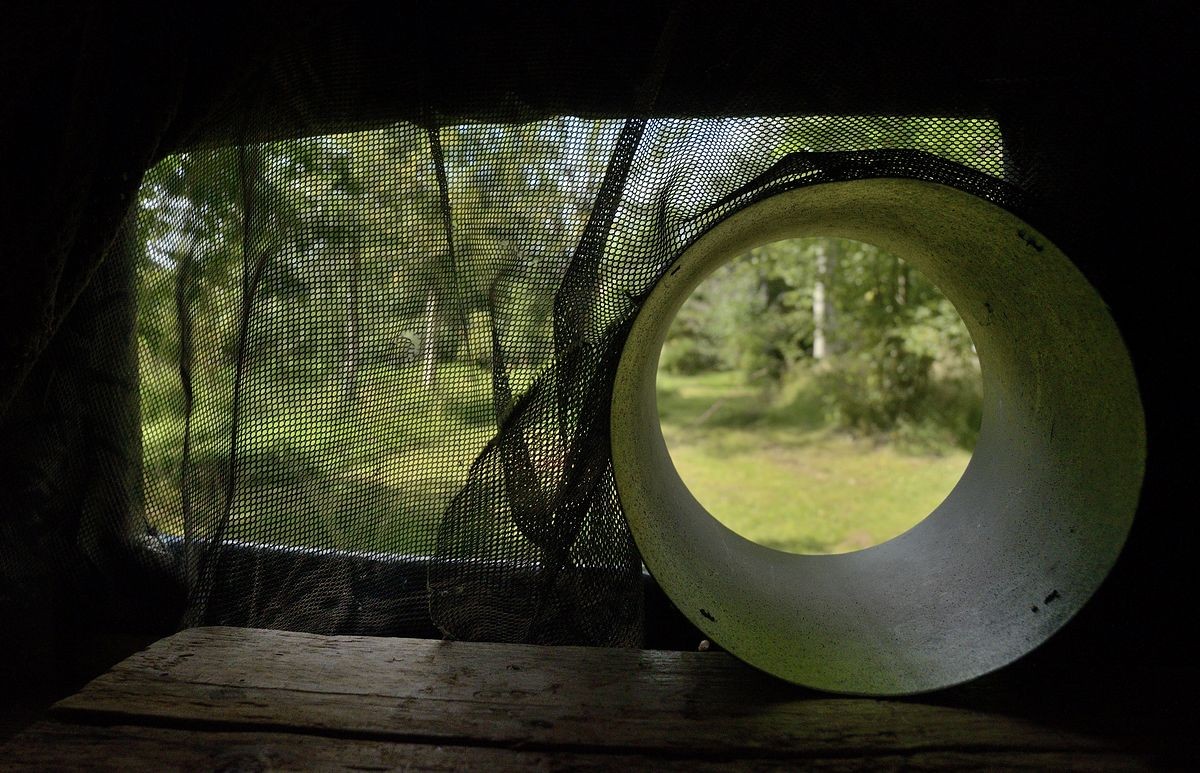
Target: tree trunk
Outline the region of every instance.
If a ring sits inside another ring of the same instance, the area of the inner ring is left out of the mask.
[[[438,306],[437,291],[431,287],[428,292],[425,308],[425,323],[422,336],[423,358],[423,384],[429,386],[433,384],[436,373],[436,337]]]
[[[348,402],[353,401],[356,395],[357,374],[361,344],[361,323],[359,309],[360,302],[361,260],[358,250],[354,249],[352,253],[352,263],[347,292],[347,337],[342,369],[342,398]]]
[[[819,362],[827,356],[827,342],[826,338],[828,315],[827,288],[829,269],[828,244],[823,240],[816,244],[816,267],[813,290],[813,359]]]

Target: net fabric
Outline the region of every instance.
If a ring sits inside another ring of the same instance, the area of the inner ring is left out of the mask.
[[[202,146],[166,158],[146,175],[132,224],[117,245],[137,271],[137,352],[141,404],[144,507],[131,529],[147,562],[188,591],[186,624],[231,624],[341,633],[388,633],[427,623],[453,638],[635,646],[642,632],[642,567],[615,495],[607,438],[610,388],[626,333],[645,295],[691,242],[720,219],[766,196],[800,186],[870,177],[905,176],[954,186],[1020,211],[997,123],[978,117],[812,116],[593,119],[559,116],[521,123],[398,122],[367,130],[269,141],[248,122],[240,141]]]

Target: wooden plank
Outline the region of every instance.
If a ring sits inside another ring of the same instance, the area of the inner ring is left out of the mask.
[[[994,752],[985,754],[958,752],[922,752],[909,755],[794,756],[788,759],[726,756],[671,757],[558,750],[417,744],[279,733],[182,730],[175,728],[124,726],[85,726],[42,721],[0,749],[0,767],[12,771],[61,769],[130,771],[178,769],[219,770],[321,769],[368,770],[413,769],[434,771],[599,770],[714,771],[731,769],[757,771],[807,769],[822,771],[926,771],[1005,770],[1134,771],[1150,769],[1143,761],[1127,755],[1050,752]]]
[[[41,705],[21,703],[8,703],[0,696],[0,744],[45,715],[47,710],[49,701]]]
[[[287,632],[205,627],[182,632],[136,654],[52,709],[62,720],[140,723],[144,717],[219,730],[224,726],[422,742],[524,744],[591,750],[754,756],[845,754],[874,755],[932,753],[1050,753],[1101,754],[1128,748],[1110,738],[1072,733],[1009,716],[909,702],[827,698],[781,683],[749,668],[724,653],[692,653],[444,642],[429,640],[329,637]]]

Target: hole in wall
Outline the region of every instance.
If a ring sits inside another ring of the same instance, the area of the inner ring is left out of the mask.
[[[982,411],[982,379],[973,341],[961,317],[943,293],[913,266],[871,244],[848,239],[812,238],[775,241],[728,261],[700,284],[676,314],[660,356],[657,384],[659,418],[670,456],[686,486],[711,515],[736,533],[766,547],[799,554],[845,553],[878,545],[914,527],[940,504],[961,478],[977,439]]]

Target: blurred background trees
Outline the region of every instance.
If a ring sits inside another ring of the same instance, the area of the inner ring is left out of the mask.
[[[901,260],[871,245],[848,240],[819,238],[777,242],[759,248],[718,269],[683,306],[668,337],[659,367],[678,377],[717,372],[736,374],[741,382],[755,386],[768,396],[789,393],[792,399],[816,401],[826,421],[848,431],[870,435],[902,433],[906,438],[953,444],[970,450],[978,430],[982,401],[978,363],[968,331],[952,304],[925,278]]]
[[[516,126],[465,124],[435,132],[404,124],[367,132],[195,151],[167,158],[148,173],[140,192],[138,218],[139,313],[138,332],[147,518],[157,530],[178,533],[184,522],[217,524],[228,512],[242,538],[331,547],[429,552],[432,535],[414,533],[412,523],[433,523],[463,482],[471,463],[497,430],[493,374],[499,370],[516,400],[553,360],[553,303],[589,216],[622,124],[564,117]],[[666,433],[701,450],[720,437],[674,429],[818,432],[901,441],[924,452],[971,448],[979,424],[979,376],[969,336],[949,302],[907,265],[869,245],[832,238],[768,244],[721,269],[683,306],[663,353],[661,415]],[[1003,161],[993,122],[923,118],[882,118],[869,122],[827,118],[664,123],[642,140],[649,147],[707,149],[686,163],[718,194],[736,183],[737,137],[746,131],[777,139],[781,153],[901,147],[929,150],[998,175]],[[653,162],[633,178],[630,211],[658,205]],[[273,513],[285,505],[313,516],[276,523]],[[816,551],[845,540],[832,533],[803,545]],[[731,484],[746,491],[765,490],[758,480],[744,478]],[[762,452],[783,458],[779,443]],[[691,390],[699,400],[671,399]],[[229,484],[235,454],[239,473]]]

